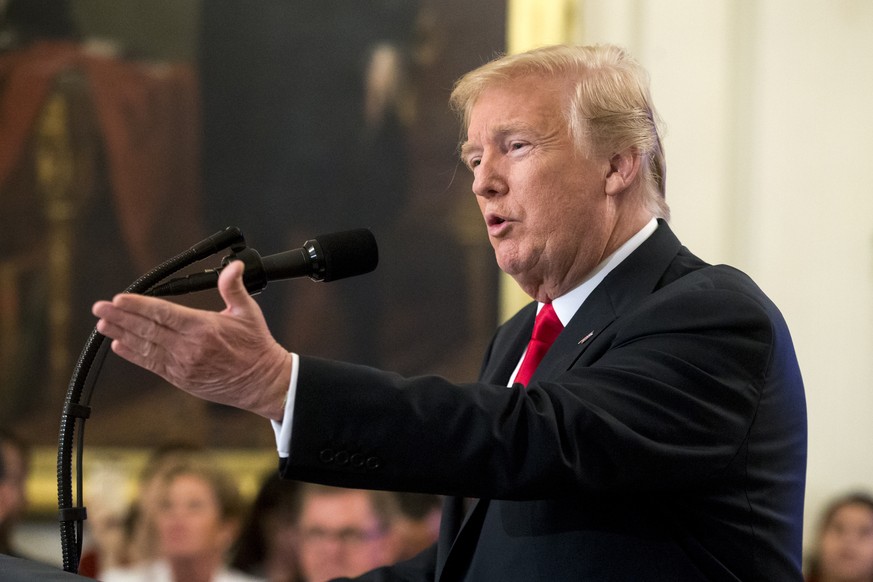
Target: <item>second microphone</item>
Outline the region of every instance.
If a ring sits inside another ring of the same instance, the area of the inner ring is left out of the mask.
[[[221,267],[170,280],[155,287],[145,294],[153,296],[163,296],[180,295],[217,287],[218,276],[223,267],[236,259],[245,263],[244,283],[248,292],[253,295],[262,291],[270,281],[308,276],[315,281],[327,282],[369,273],[375,269],[378,263],[378,250],[375,238],[369,230],[362,228],[318,236],[303,243],[303,247],[263,257],[254,249],[247,248],[223,258]]]

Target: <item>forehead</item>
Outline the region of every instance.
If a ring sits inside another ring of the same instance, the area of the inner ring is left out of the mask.
[[[213,500],[216,498],[216,493],[211,483],[205,478],[199,475],[186,473],[182,473],[173,477],[164,484],[163,493],[167,496],[190,496],[206,498]]]
[[[844,523],[849,522],[866,522],[873,523],[873,509],[865,504],[859,503],[851,503],[841,507],[835,512],[831,521]]]
[[[369,525],[370,521],[375,519],[375,514],[369,497],[366,493],[356,492],[345,492],[341,493],[316,493],[308,495],[304,502],[300,521],[306,525],[322,525],[349,524],[365,526]]]
[[[468,130],[468,138],[484,130],[498,130],[505,125],[510,126],[523,126],[527,125],[538,126],[546,121],[562,117],[567,94],[565,83],[559,80],[536,77],[525,77],[515,80],[502,82],[494,84],[483,90],[470,107]]]

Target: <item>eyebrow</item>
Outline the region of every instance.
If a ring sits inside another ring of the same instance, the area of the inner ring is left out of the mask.
[[[479,146],[472,145],[469,141],[465,141],[460,147],[460,158],[462,161],[466,161],[467,157],[477,150],[481,150],[481,147]]]
[[[504,139],[509,135],[516,133],[522,133],[537,134],[537,128],[531,124],[524,122],[506,123],[493,129],[490,133],[492,139],[499,141]],[[472,153],[482,149],[482,147],[477,145],[472,145],[469,141],[465,141],[460,148],[460,156],[462,160],[466,160],[466,157]]]

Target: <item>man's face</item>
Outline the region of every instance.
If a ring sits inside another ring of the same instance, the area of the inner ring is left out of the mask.
[[[337,493],[312,493],[305,498],[299,524],[301,544],[300,561],[304,576],[310,582],[320,582],[339,577],[353,577],[387,563],[389,559],[386,532],[381,529],[367,492],[351,490]]]
[[[600,158],[578,151],[570,136],[562,111],[568,88],[564,81],[527,78],[489,88],[480,95],[472,107],[467,140],[462,149],[463,159],[474,175],[473,187],[500,268],[513,277],[528,294],[540,300],[552,299],[577,286],[607,254],[610,233],[615,220],[614,202],[605,192],[605,180],[610,168],[608,158]]]

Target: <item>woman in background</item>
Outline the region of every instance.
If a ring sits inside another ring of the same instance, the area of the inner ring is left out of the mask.
[[[873,496],[867,493],[858,492],[845,495],[834,500],[823,513],[815,543],[807,564],[807,582],[873,582]]]
[[[242,499],[234,481],[211,463],[190,459],[186,463],[173,466],[161,475],[154,520],[157,549],[157,557],[141,564],[108,571],[101,575],[102,582],[250,582],[258,579],[230,569],[225,564],[226,554],[236,539],[240,519],[244,509]]]

